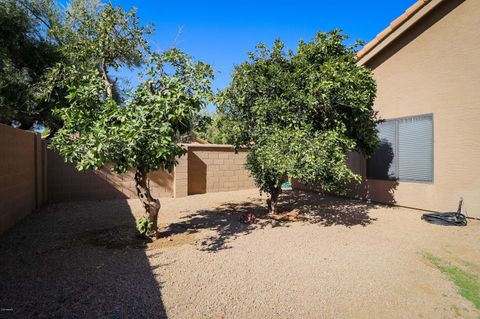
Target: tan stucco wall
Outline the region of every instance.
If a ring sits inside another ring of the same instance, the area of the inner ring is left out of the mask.
[[[26,216],[33,210],[44,204],[46,200],[46,190],[44,182],[46,180],[45,171],[45,143],[41,140],[39,135],[11,127],[6,125],[0,124],[0,233],[5,231]]]
[[[468,215],[480,218],[480,31],[480,0],[456,1],[445,1],[416,24],[413,29],[404,34],[366,64],[373,69],[378,87],[377,97],[375,107],[381,118],[386,119],[433,113],[434,123],[434,183],[399,182],[397,186],[389,182],[372,180],[366,181],[364,189],[368,187],[371,199],[382,201],[386,201],[390,190],[396,204],[406,206],[430,210],[450,211],[456,209],[459,198],[463,196]],[[358,157],[351,162],[359,172],[365,173],[364,161]]]
[[[244,166],[247,154],[247,150],[241,150],[236,154],[231,146],[218,146],[210,145],[192,146],[188,146],[188,194],[193,194],[250,189],[256,187],[253,180]]]

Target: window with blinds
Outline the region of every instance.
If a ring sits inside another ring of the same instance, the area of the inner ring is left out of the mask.
[[[433,115],[423,115],[386,121],[378,124],[379,137],[380,143],[377,149],[374,153],[367,161],[367,177],[371,179],[394,180],[433,182]]]

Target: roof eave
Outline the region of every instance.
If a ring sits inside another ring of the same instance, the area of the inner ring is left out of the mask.
[[[396,19],[385,29],[381,32],[371,41],[364,46],[357,54],[357,63],[361,65],[365,64],[377,54],[402,34],[409,29],[419,20],[439,4],[444,1],[449,1],[447,0],[418,0],[417,2],[405,11],[406,12]]]

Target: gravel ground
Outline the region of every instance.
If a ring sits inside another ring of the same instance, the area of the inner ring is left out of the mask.
[[[288,214],[277,220],[265,219],[264,198],[255,190],[198,195],[180,199],[163,199],[160,218],[162,238],[154,242],[144,242],[134,236],[134,217],[142,213],[138,200],[85,202],[51,205],[34,214],[0,237],[0,313],[0,318],[56,317],[159,318],[454,318],[478,318],[480,314],[471,303],[460,296],[452,282],[426,261],[422,254],[429,252],[457,265],[480,265],[480,224],[477,220],[462,228],[436,226],[420,221],[421,211],[372,205],[357,201],[325,197],[311,193],[291,192],[282,195],[280,209]],[[240,215],[249,212],[255,213],[259,218],[256,224],[249,226],[239,222]]]

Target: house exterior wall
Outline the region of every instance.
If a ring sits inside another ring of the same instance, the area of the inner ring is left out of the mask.
[[[361,186],[355,188],[355,194],[362,196],[368,195],[372,200],[428,210],[443,211],[454,211],[460,197],[464,198],[468,216],[480,218],[480,58],[480,0],[455,1],[442,2],[403,34],[364,64],[372,69],[377,83],[377,96],[374,107],[382,119],[391,119],[432,113],[434,130],[434,177],[432,183],[407,182],[403,181],[396,182],[365,179]],[[365,161],[361,156],[353,155],[349,161],[356,171],[366,177]]]
[[[46,201],[46,190],[44,182],[46,180],[45,171],[45,144],[37,134],[13,128],[6,125],[0,124],[0,233],[5,231],[26,216],[35,209],[43,205]]]

